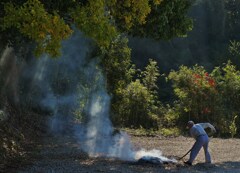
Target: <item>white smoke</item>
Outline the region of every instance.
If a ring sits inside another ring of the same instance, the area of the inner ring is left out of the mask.
[[[18,104],[19,102],[19,78],[20,75],[24,66],[24,64],[18,61],[17,57],[15,56],[14,49],[10,47],[6,47],[3,51],[1,56],[0,57],[0,62],[1,88],[1,95],[7,95],[10,100],[15,104]]]
[[[49,120],[49,125],[50,129],[53,134],[60,134],[65,133],[67,128],[73,115],[73,111],[79,107],[80,102],[84,101],[84,107],[82,110],[85,116],[86,123],[78,124],[74,126],[76,136],[83,150],[87,152],[92,157],[96,157],[100,156],[116,158],[124,160],[135,161],[144,156],[152,156],[167,160],[167,158],[163,157],[161,152],[156,150],[148,151],[143,150],[135,151],[131,143],[129,135],[124,132],[115,133],[111,122],[109,116],[110,101],[111,99],[106,90],[106,81],[102,72],[99,66],[98,58],[89,58],[89,52],[91,49],[91,41],[83,37],[81,33],[74,32],[76,33],[68,40],[63,43],[62,55],[63,56],[57,59],[53,59],[45,55],[39,59],[33,58],[27,61],[21,74],[20,86],[24,88],[21,92],[20,98],[22,103],[31,104],[32,107],[36,106],[50,111],[52,115]],[[3,57],[1,61],[5,60]]]
[[[83,149],[85,151],[91,156],[94,157],[100,156],[121,158],[127,160],[128,160],[134,156],[130,156],[131,152],[131,145],[128,139],[126,134],[122,133],[116,134],[114,136],[114,130],[111,122],[109,118],[110,98],[105,88],[106,88],[105,79],[102,72],[98,67],[98,63],[96,60],[92,60],[92,61],[85,69],[85,77],[93,80],[87,81],[87,87],[89,87],[88,92],[80,93],[80,98],[88,98],[85,112],[87,121],[86,124],[76,127],[76,134]]]
[[[140,150],[135,152],[135,159],[138,160],[144,157],[147,157],[145,158],[150,157],[148,158],[154,157],[159,158],[161,161],[166,162],[170,162],[174,163],[178,162],[174,159],[170,159],[166,157],[163,156],[161,151],[159,150],[154,149],[152,150],[147,151],[144,149]]]
[[[85,72],[85,67],[87,63],[85,61],[91,47],[89,39],[83,37],[81,33],[75,33],[70,39],[62,43],[62,56],[58,58],[52,58],[46,55],[39,58],[28,58],[25,64],[24,70],[21,75],[21,81],[20,85],[23,89],[21,92],[21,102],[27,104],[31,107],[43,110],[52,115],[49,118],[49,123],[50,131],[54,134],[62,134],[67,132],[66,128],[69,128],[69,124],[72,119],[72,112],[76,109],[78,105],[78,101],[77,88],[80,81],[82,77]]]
[[[81,88],[88,87],[87,92],[80,92],[79,98],[87,98],[85,107],[86,124],[82,125],[78,125],[75,129],[75,133],[82,149],[86,152],[92,157],[108,157],[122,159],[120,160],[136,161],[144,156],[148,156],[157,157],[163,161],[170,161],[170,159],[163,157],[161,151],[157,150],[147,151],[143,150],[135,151],[131,143],[129,135],[125,132],[121,132],[115,133],[111,122],[109,118],[110,98],[106,90],[106,81],[102,72],[98,67],[98,63],[97,59],[92,59],[84,69],[84,77],[92,80],[85,80],[86,83],[81,83]],[[84,89],[81,90],[84,91]]]

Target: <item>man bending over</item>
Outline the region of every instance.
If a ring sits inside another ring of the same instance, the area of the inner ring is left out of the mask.
[[[191,150],[190,157],[188,161],[184,162],[184,163],[188,165],[192,165],[193,162],[202,147],[204,148],[205,156],[205,162],[207,163],[211,163],[211,158],[210,154],[208,150],[209,138],[205,130],[203,129],[210,128],[213,133],[217,132],[216,131],[216,130],[213,125],[212,125],[209,123],[200,123],[194,124],[194,122],[192,121],[188,121],[187,127],[189,128],[190,134],[196,141],[193,146]]]

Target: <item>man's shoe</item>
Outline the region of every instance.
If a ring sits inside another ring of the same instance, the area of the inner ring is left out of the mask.
[[[185,165],[192,166],[192,163],[188,161],[184,162]]]

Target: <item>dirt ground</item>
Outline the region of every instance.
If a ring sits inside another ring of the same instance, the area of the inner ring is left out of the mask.
[[[183,161],[188,159],[189,154],[181,161],[180,161],[175,165],[165,165],[165,172],[176,172],[174,171],[183,172],[230,172],[240,172],[240,139],[228,139],[214,138],[210,138],[209,149],[212,159],[213,164],[205,164],[204,161],[205,161],[203,149],[199,152],[199,154],[194,162],[192,167],[187,167],[183,165]],[[147,149],[155,148],[161,150],[164,156],[177,158],[183,156],[192,146],[194,142],[194,139],[187,137],[179,136],[181,137],[170,138],[158,137],[150,138],[132,137],[132,141],[136,147],[143,147]]]
[[[173,164],[166,164],[162,165],[158,164],[140,164],[135,162],[123,161],[111,158],[89,158],[86,154],[79,150],[79,146],[71,136],[54,137],[49,137],[44,144],[39,144],[40,154],[35,155],[28,164],[24,164],[16,169],[8,169],[7,172],[28,173],[104,173],[102,172],[111,173],[155,173],[190,172],[197,173],[214,172],[219,173],[223,172],[236,173],[240,172],[240,139],[229,139],[211,138],[209,149],[212,157],[213,163],[211,164],[205,164],[203,150],[201,150],[192,167],[183,165],[183,160]],[[183,156],[191,147],[194,142],[194,139],[182,136],[178,137],[164,138],[166,137],[141,137],[131,136],[131,142],[136,150],[143,148],[147,150],[157,149],[162,151],[163,155],[168,157],[175,158]],[[187,154],[185,161],[189,156]]]

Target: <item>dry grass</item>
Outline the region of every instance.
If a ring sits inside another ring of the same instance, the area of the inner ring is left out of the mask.
[[[205,160],[203,148],[199,153],[195,161],[194,162],[194,166],[187,168],[183,164],[183,160],[188,160],[189,154],[184,159],[174,166],[166,167],[165,172],[167,168],[171,172],[177,170],[181,172],[240,172],[240,139],[228,139],[214,138],[210,138],[209,150],[212,157],[213,164],[204,164]],[[154,148],[162,151],[164,156],[178,158],[184,155],[192,146],[195,141],[193,138],[185,137],[181,136],[172,138],[158,137],[136,137],[132,136],[132,142],[136,148],[141,148],[152,149]]]
[[[217,173],[221,172],[238,173],[240,172],[240,139],[228,139],[212,138],[210,144],[209,149],[212,156],[213,164],[205,164],[203,151],[200,152],[192,167],[190,167],[183,164],[182,160],[175,164],[158,165],[156,164],[140,164],[135,162],[123,161],[110,158],[90,158],[80,150],[78,150],[79,146],[72,137],[61,136],[63,137],[54,138],[50,137],[45,139],[46,143],[42,144],[40,155],[36,157],[32,163],[28,165],[23,165],[17,170],[12,171],[10,169],[6,172],[29,173],[34,173],[39,172],[43,173],[47,172],[62,173],[102,173],[100,172],[109,173],[171,173],[175,172],[180,173],[190,172],[197,173],[215,172]],[[135,149],[144,149],[148,150],[157,149],[162,151],[164,156],[177,158],[183,156],[191,147],[194,142],[194,139],[181,136],[172,138],[158,137],[140,137],[132,136],[131,141]],[[188,155],[186,159],[190,156]]]

